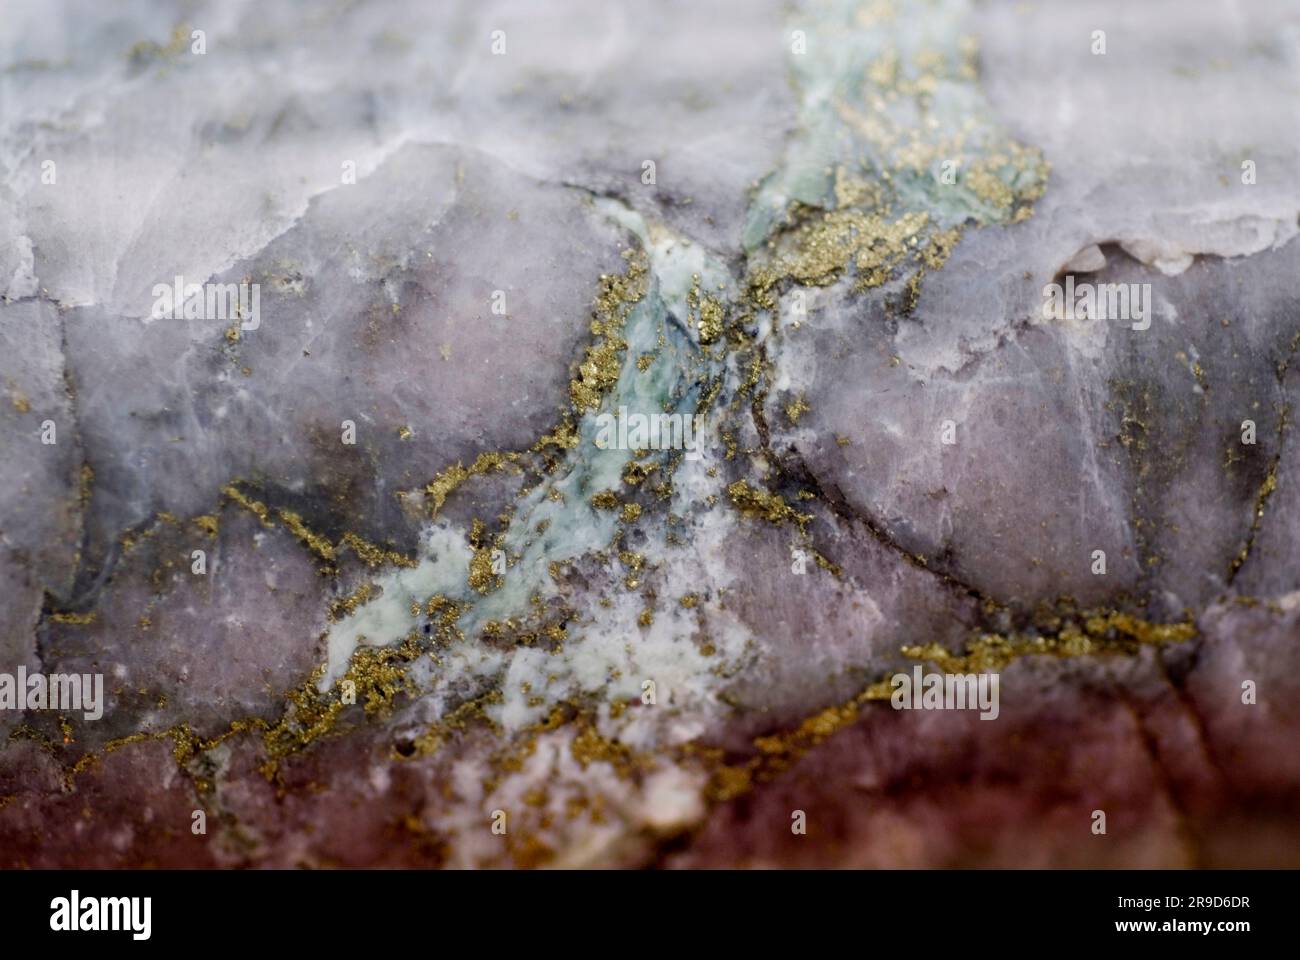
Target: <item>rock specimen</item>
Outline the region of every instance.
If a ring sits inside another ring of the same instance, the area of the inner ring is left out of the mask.
[[[10,0],[0,31],[0,584],[0,675],[103,678],[102,715],[0,695],[0,865],[13,866],[1296,866],[1300,791],[1300,464],[1292,435],[1300,338],[1300,143],[1296,139],[1300,14],[1279,0],[1229,12],[1210,2],[1047,4],[822,0],[798,4],[376,3],[316,9],[286,2],[168,4],[97,8]],[[893,695],[917,666],[948,681],[997,675],[997,709],[919,699],[903,711]]]

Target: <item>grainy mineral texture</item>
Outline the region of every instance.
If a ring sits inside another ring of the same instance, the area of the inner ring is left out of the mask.
[[[1300,393],[1300,10],[1291,2],[966,0],[334,3],[4,0],[0,49],[0,866],[895,867],[1300,866],[1300,468],[1294,426]]]

